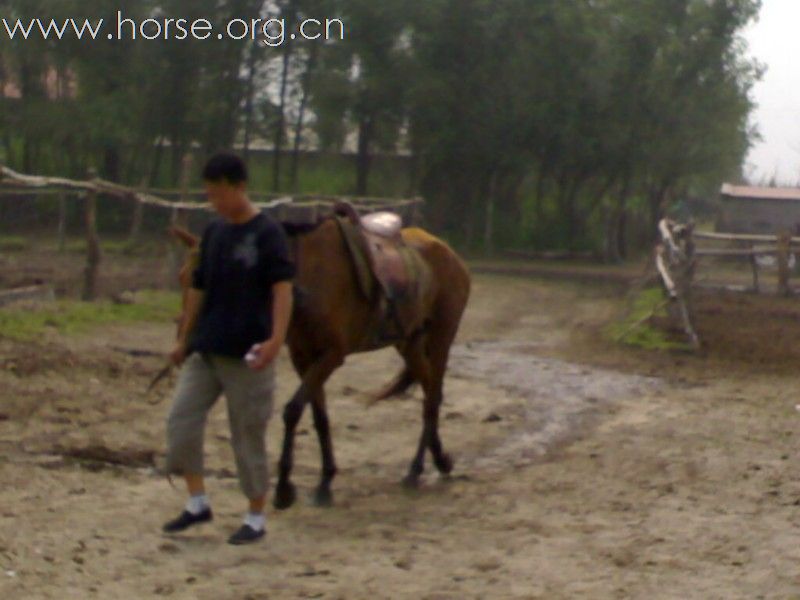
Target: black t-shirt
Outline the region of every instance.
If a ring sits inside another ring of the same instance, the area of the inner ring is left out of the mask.
[[[204,302],[190,341],[190,350],[242,358],[254,344],[267,340],[272,334],[272,287],[275,283],[292,279],[296,272],[289,256],[287,240],[283,228],[267,214],[260,213],[244,224],[232,224],[218,218],[205,229],[200,248],[200,263],[193,275],[193,287],[204,292]]]

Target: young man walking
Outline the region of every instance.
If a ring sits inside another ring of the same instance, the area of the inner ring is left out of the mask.
[[[292,280],[295,272],[289,256],[285,235],[280,225],[253,205],[247,196],[247,169],[242,160],[233,154],[217,154],[204,167],[203,176],[208,196],[219,217],[206,228],[200,246],[200,261],[187,296],[183,324],[171,360],[182,367],[167,425],[167,471],[185,478],[190,497],[182,513],[162,527],[166,533],[176,533],[213,518],[203,479],[203,435],[208,412],[222,393],[226,396],[232,443],[240,486],[250,503],[241,528],[228,539],[231,544],[252,543],[265,535],[264,509],[268,484],[265,438],[267,424],[271,415],[275,380],[274,362],[286,337],[292,310]]]

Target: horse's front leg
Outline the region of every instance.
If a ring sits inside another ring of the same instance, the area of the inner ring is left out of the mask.
[[[326,404],[324,388],[320,388],[312,403],[314,423],[318,436],[320,447],[322,466],[320,480],[313,498],[314,504],[321,507],[331,506],[333,502],[333,496],[331,490],[331,484],[337,472],[330,431],[330,427]]]
[[[273,504],[276,509],[282,510],[290,507],[296,501],[296,491],[294,486],[291,482],[291,473],[293,466],[293,455],[295,434],[296,428],[303,414],[307,400],[306,384],[302,384],[292,398],[286,405],[283,412],[284,428],[284,438],[279,466],[279,479],[273,500]]]
[[[279,479],[273,504],[277,509],[285,509],[293,504],[296,498],[296,492],[290,478],[292,468],[295,430],[307,403],[311,401],[313,412],[315,428],[318,434],[322,458],[322,476],[314,498],[315,503],[319,505],[329,505],[333,501],[330,489],[331,482],[336,473],[336,468],[333,453],[328,416],[325,404],[324,385],[328,378],[344,361],[344,353],[333,350],[329,350],[305,370],[302,377],[302,384],[292,399],[286,406],[284,413],[285,432],[282,453],[279,465]]]

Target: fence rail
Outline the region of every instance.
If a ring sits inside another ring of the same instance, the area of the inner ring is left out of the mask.
[[[63,249],[66,224],[66,196],[77,194],[83,201],[83,224],[86,241],[87,255],[84,272],[83,299],[90,300],[96,297],[98,274],[102,256],[97,228],[97,215],[98,199],[134,201],[135,206],[130,227],[130,238],[132,242],[138,237],[142,224],[142,213],[144,206],[169,211],[171,225],[184,224],[188,213],[212,213],[214,208],[205,200],[205,193],[199,190],[190,190],[188,184],[192,168],[191,156],[184,157],[180,189],[174,190],[126,187],[97,177],[94,171],[89,172],[86,180],[23,174],[15,171],[4,165],[0,165],[0,197],[17,197],[24,200],[41,196],[52,196],[58,199],[59,205],[58,227],[59,247]],[[325,195],[293,195],[256,193],[250,194],[257,207],[270,212],[279,220],[297,224],[317,221],[331,214],[335,205],[340,202],[350,202],[359,213],[365,213],[386,210],[399,213],[406,223],[417,223],[421,218],[422,198],[403,199]],[[179,250],[174,243],[170,248],[169,258],[172,270],[177,271],[180,261]],[[202,201],[191,201],[192,197]]]
[[[760,292],[759,257],[774,256],[777,269],[777,287],[779,295],[786,296],[793,294],[790,284],[793,249],[800,244],[800,237],[793,237],[788,233],[769,235],[700,232],[691,224],[681,224],[664,218],[658,225],[659,240],[655,248],[655,266],[659,279],[665,290],[672,317],[681,324],[692,346],[699,347],[700,341],[693,324],[692,307],[692,288],[696,285],[695,276],[700,259],[709,258],[742,258],[749,259],[753,280],[752,291]],[[711,247],[707,244],[721,242],[732,244],[736,247]]]

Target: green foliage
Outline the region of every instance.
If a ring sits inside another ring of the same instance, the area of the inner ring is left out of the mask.
[[[3,235],[0,238],[0,252],[16,252],[23,251],[29,248],[29,240],[23,236]]]
[[[124,239],[101,239],[100,245],[103,253],[132,256],[145,256],[152,255],[156,248],[163,246],[163,241],[159,240],[142,240],[134,242]],[[82,255],[86,253],[87,244],[85,239],[69,239],[65,245],[65,251]]]
[[[106,177],[132,184],[176,185],[184,152],[198,147],[197,155],[245,142],[275,144],[285,152],[254,169],[254,188],[382,195],[419,192],[427,198],[430,224],[476,249],[513,245],[601,250],[609,261],[626,257],[633,242],[647,241],[658,218],[677,202],[716,191],[721,180],[738,177],[744,157],[757,134],[750,128],[751,89],[762,68],[748,58],[740,33],[758,14],[760,0],[275,0],[121,0],[113,6],[105,0],[6,0],[10,16],[112,16],[118,7],[135,20],[157,13],[165,17],[206,17],[221,23],[230,18],[279,12],[293,26],[299,18],[341,17],[345,24],[344,41],[299,41],[271,50],[235,41],[9,43],[0,48],[1,77],[17,84],[24,98],[0,102],[0,144],[7,162],[26,171],[81,175],[93,164]],[[310,143],[335,152],[348,145],[357,155],[327,175],[314,161],[296,161],[291,151]],[[408,182],[396,186],[376,164],[375,156],[401,147],[413,153],[414,168]],[[48,83],[55,74],[60,84],[56,94]]]
[[[606,333],[613,341],[647,350],[690,350],[689,345],[684,342],[675,341],[663,330],[651,324],[651,318],[667,318],[663,291],[659,288],[649,288],[639,293],[632,301],[630,309],[623,319],[612,323],[606,328]]]
[[[174,293],[144,291],[137,293],[137,302],[133,304],[115,304],[109,301],[90,303],[66,300],[61,300],[53,304],[44,304],[33,309],[26,307],[10,307],[0,308],[0,336],[21,341],[32,341],[44,334],[50,329],[55,329],[63,334],[71,334],[83,332],[95,327],[119,323],[146,322],[167,322],[178,314],[180,307],[180,298]]]

